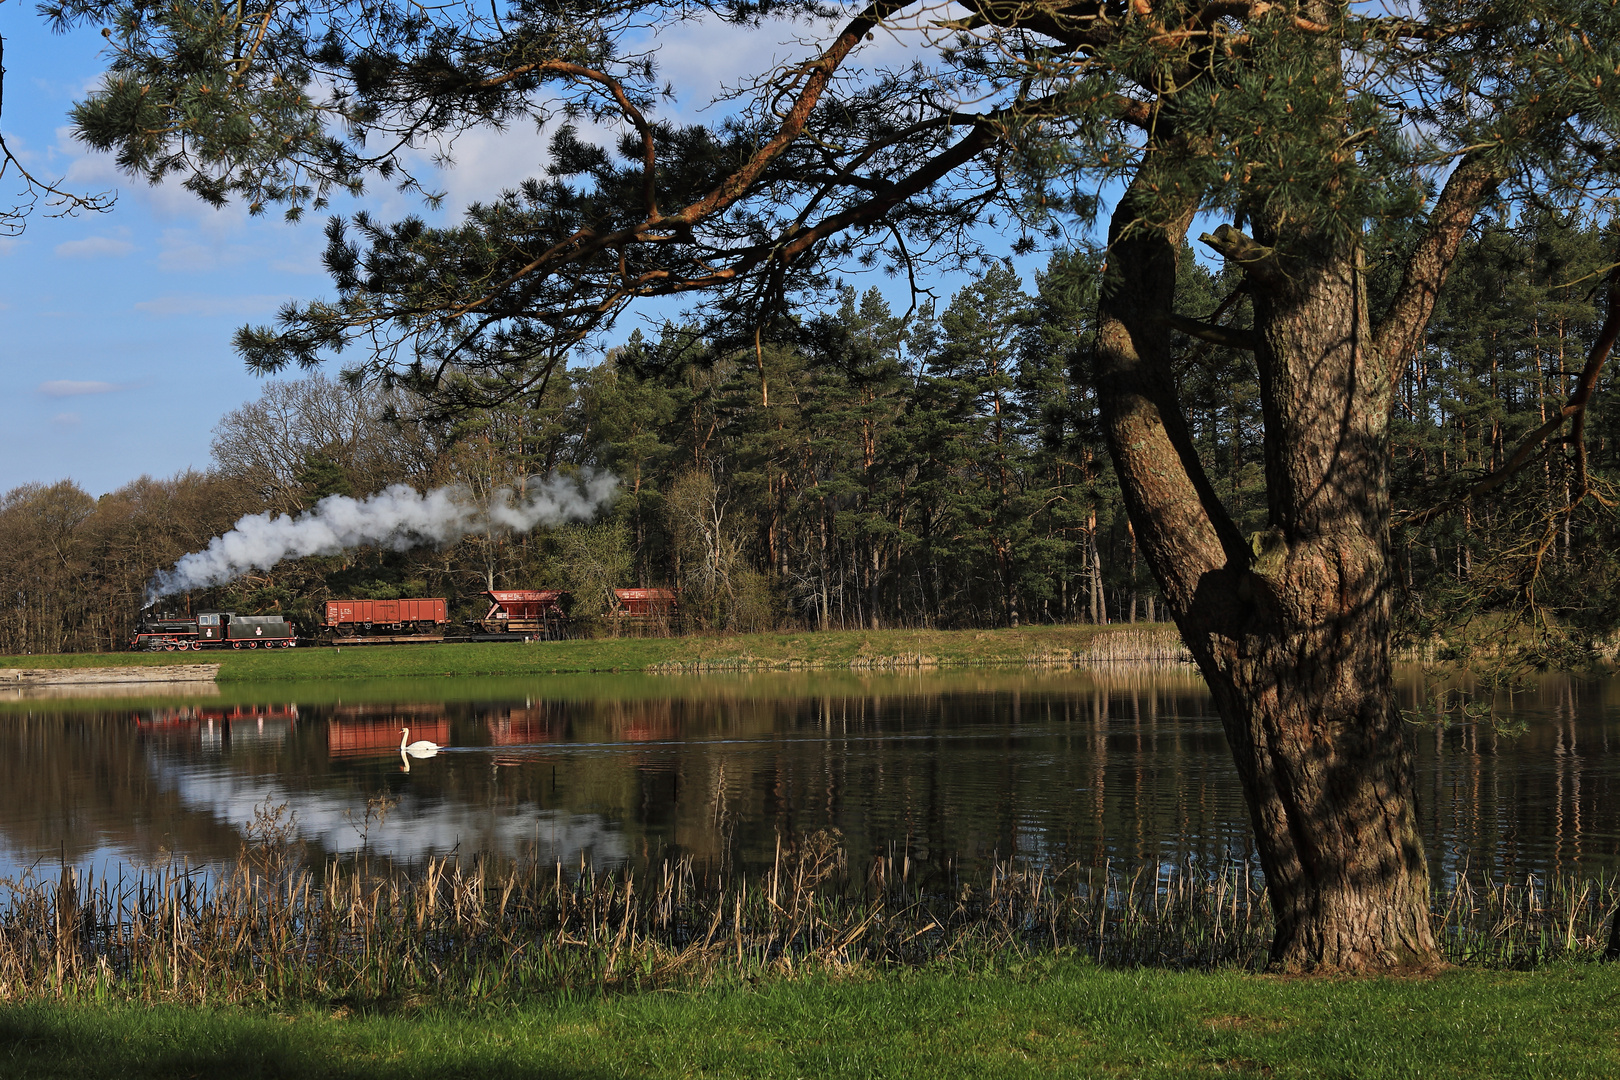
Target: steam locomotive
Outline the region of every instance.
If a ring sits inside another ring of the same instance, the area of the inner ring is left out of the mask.
[[[297,645],[295,629],[280,615],[245,616],[230,612],[201,612],[194,616],[146,612],[137,625],[129,647],[136,651],[182,651],[209,648],[288,648]]]

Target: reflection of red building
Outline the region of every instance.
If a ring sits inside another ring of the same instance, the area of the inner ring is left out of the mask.
[[[539,709],[511,709],[499,714],[492,714],[486,721],[493,746],[511,746],[550,742],[555,740],[551,720]]]
[[[328,757],[336,758],[384,755],[399,750],[402,728],[409,728],[411,741],[426,740],[444,745],[450,742],[450,726],[448,718],[441,716],[429,718],[401,713],[397,715],[373,716],[357,719],[332,719],[328,724]]]

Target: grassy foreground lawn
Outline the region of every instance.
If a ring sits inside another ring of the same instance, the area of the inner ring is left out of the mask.
[[[260,682],[310,679],[530,675],[612,671],[810,668],[957,666],[976,664],[1025,664],[1032,661],[1066,659],[1096,644],[1169,643],[1177,641],[1172,623],[1113,626],[1037,626],[1016,630],[950,631],[920,630],[838,631],[662,638],[630,638],[512,644],[426,644],[296,648],[289,650],[79,654],[0,657],[0,668],[44,668],[221,663],[219,682]]]
[[[51,1077],[407,1078],[786,1077],[1270,1077],[1274,1078],[1620,1077],[1620,966],[1591,965],[1529,973],[1454,971],[1426,980],[1288,980],[1246,975],[1102,970],[1080,962],[1043,960],[1013,972],[966,974],[935,969],[832,982],[812,979],[681,993],[587,995],[517,1007],[448,1007],[365,1012],[39,1004],[0,1004],[0,1075],[16,1080]]]

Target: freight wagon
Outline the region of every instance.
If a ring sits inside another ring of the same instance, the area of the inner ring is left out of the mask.
[[[491,601],[491,607],[477,625],[487,634],[516,634],[548,640],[560,640],[566,636],[567,617],[563,605],[566,594],[558,590],[488,590],[485,594]]]
[[[325,605],[323,628],[339,637],[351,637],[392,633],[413,635],[442,634],[449,625],[446,600],[442,598],[424,599],[370,600],[345,599],[328,601]]]
[[[617,615],[622,618],[637,620],[662,621],[667,622],[679,614],[677,597],[673,590],[662,588],[623,588],[613,590],[620,607]]]

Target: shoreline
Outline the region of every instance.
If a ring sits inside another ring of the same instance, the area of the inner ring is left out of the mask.
[[[313,647],[291,650],[224,652],[208,661],[217,668],[217,684],[401,677],[550,675],[604,673],[684,674],[783,671],[912,671],[982,666],[1055,667],[1102,663],[1179,664],[1188,662],[1174,623],[1128,623],[1109,626],[1049,626],[988,630],[878,630],[794,631],[744,635],[589,639],[557,642],[466,644],[425,643],[344,649]],[[0,686],[18,671],[118,670],[129,675],[112,680],[127,685],[150,685],[171,681],[154,672],[177,666],[167,653],[98,653],[0,657]]]
[[[154,694],[183,694],[187,696],[214,696],[219,694],[217,679],[220,663],[194,663],[132,666],[0,668],[0,703],[30,702],[55,699],[131,698]]]

